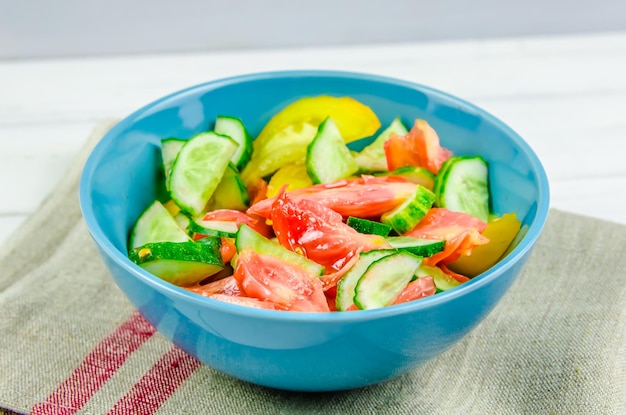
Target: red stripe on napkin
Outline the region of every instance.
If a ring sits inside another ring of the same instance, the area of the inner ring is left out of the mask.
[[[127,320],[108,336],[101,341],[84,359],[66,380],[43,402],[37,404],[32,407],[30,414],[35,415],[53,414],[58,415],[70,415],[79,411],[102,386],[122,365],[130,355],[151,337],[156,332],[155,328],[136,311]]]
[[[143,375],[141,379],[132,387],[126,395],[119,400],[109,412],[108,415],[146,415],[153,414],[200,365],[199,361],[177,347],[173,347],[159,359],[151,369]]]

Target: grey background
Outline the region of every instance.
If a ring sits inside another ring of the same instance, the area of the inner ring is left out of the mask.
[[[493,37],[626,30],[626,0],[462,0],[319,0],[313,1],[263,0],[181,0],[177,1],[157,0],[0,0],[0,59],[100,55],[159,52],[176,52],[227,49],[306,46]]]

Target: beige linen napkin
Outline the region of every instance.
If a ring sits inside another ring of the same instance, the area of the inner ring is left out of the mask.
[[[553,210],[546,228],[524,272],[489,317],[455,347],[424,366],[394,380],[358,390],[336,393],[294,393],[269,389],[234,380],[203,365],[170,344],[137,314],[107,273],[81,218],[77,198],[78,177],[90,149],[112,123],[100,124],[85,149],[61,183],[37,211],[0,250],[0,407],[22,413],[49,414],[248,414],[348,414],[626,414],[626,227]]]

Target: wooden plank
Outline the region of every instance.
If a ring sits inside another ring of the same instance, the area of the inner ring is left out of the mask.
[[[0,187],[2,194],[0,201],[0,215],[13,213],[24,214],[32,213],[63,176],[78,152],[82,148],[94,124],[89,122],[81,123],[43,123],[20,126],[0,126],[0,140],[3,145],[3,150],[0,154]]]
[[[626,177],[610,177],[602,179],[585,179],[555,182],[551,184],[551,206],[567,211],[624,224],[626,224]]]
[[[17,156],[22,156],[26,157],[35,155],[56,157],[60,156],[73,155],[81,149],[94,126],[94,122],[89,121],[81,122],[41,122],[24,125],[0,125],[0,138],[3,148],[0,157]]]
[[[567,43],[560,39],[542,38],[538,39],[398,45],[365,47],[234,52],[130,57],[11,62],[0,63],[1,94],[12,99],[0,99],[0,124],[25,123],[36,121],[91,120],[101,116],[119,117],[167,93],[195,84],[222,77],[251,72],[282,69],[313,68],[364,71],[397,77],[430,85],[473,100],[505,97],[509,99],[551,97],[560,95],[593,94],[626,94],[626,34],[581,38],[578,50],[572,47],[580,38],[572,36]]]
[[[624,130],[626,132],[626,119],[623,115],[623,110],[626,106],[626,93],[613,95],[581,96],[565,96],[552,99],[506,99],[478,100],[477,104],[491,112],[509,125],[521,135],[537,153],[545,166],[551,179],[555,180],[618,176],[626,177]]]

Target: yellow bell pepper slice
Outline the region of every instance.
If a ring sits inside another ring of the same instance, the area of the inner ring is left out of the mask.
[[[520,229],[521,223],[516,217],[515,213],[509,213],[488,223],[483,235],[489,238],[489,243],[476,247],[469,256],[462,256],[454,262],[448,265],[448,268],[456,272],[470,277],[474,277],[485,271],[496,263],[500,259],[516,236]]]
[[[241,177],[246,185],[249,185],[259,178],[262,178],[274,173],[284,165],[299,162],[304,162],[306,157],[307,147],[314,138],[317,133],[317,127],[307,123],[296,123],[288,126],[279,132],[262,146],[254,150],[252,157],[241,173]]]
[[[350,97],[336,97],[323,95],[319,96],[302,98],[290,104],[271,118],[254,142],[255,150],[264,145],[278,133],[290,125],[303,123],[307,123],[317,127],[327,116],[333,119],[346,143],[373,135],[380,127],[380,121],[371,108]]]
[[[163,205],[168,211],[172,216],[176,216],[180,211],[180,209],[172,199],[171,199],[166,202]]]
[[[267,198],[272,197],[277,195],[283,186],[287,185],[286,191],[309,187],[313,185],[311,180],[307,173],[306,166],[304,163],[294,163],[292,164],[284,165],[274,174],[268,184],[267,193]]]

